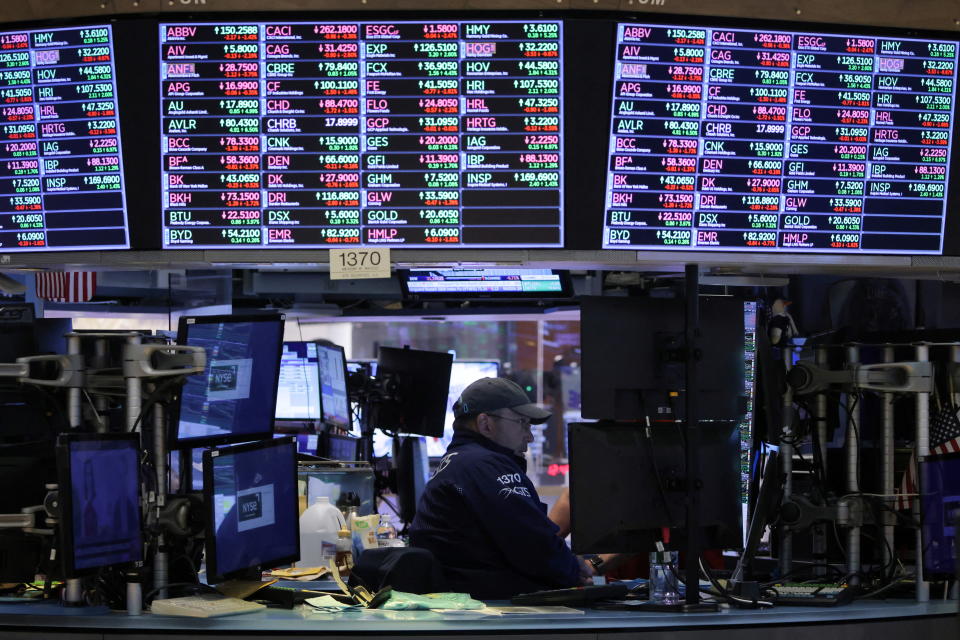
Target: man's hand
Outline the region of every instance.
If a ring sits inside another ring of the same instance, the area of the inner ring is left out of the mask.
[[[577,556],[581,584],[592,584],[594,576],[598,575],[592,564],[583,556]]]

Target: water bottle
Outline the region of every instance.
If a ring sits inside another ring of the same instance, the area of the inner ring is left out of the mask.
[[[345,522],[342,514],[329,500],[327,496],[318,496],[313,503],[300,517],[299,523],[300,529],[300,560],[297,566],[304,567],[316,567],[325,566],[329,568],[335,561],[339,531],[345,527]]]
[[[660,604],[677,604],[681,601],[677,581],[676,566],[678,559],[678,551],[656,551],[650,553],[649,582],[649,601]]]
[[[402,541],[398,541],[396,528],[393,525],[387,515],[380,514],[380,524],[376,532],[376,536],[379,547],[383,547],[402,546]]]
[[[335,562],[341,577],[348,577],[354,564],[352,550],[352,535],[350,531],[344,528],[338,532],[337,548]]]

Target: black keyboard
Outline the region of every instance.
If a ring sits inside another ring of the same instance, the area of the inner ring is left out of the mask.
[[[270,585],[260,589],[247,598],[251,600],[257,600],[272,603],[282,608],[292,609],[296,605],[302,604],[308,599],[328,595],[327,593],[318,591],[285,587],[274,585]]]
[[[623,599],[627,596],[628,588],[625,583],[612,583],[604,585],[591,585],[562,589],[548,590],[519,594],[511,598],[511,603],[517,605],[585,605],[602,600],[618,600]]]
[[[803,583],[781,583],[772,585],[776,593],[769,600],[776,605],[795,606],[835,606],[850,603],[857,594],[856,588],[843,584]]]

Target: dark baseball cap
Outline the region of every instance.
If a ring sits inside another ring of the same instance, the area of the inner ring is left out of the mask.
[[[521,415],[529,418],[532,424],[539,424],[544,422],[551,416],[549,412],[530,402],[528,397],[521,387],[512,381],[504,378],[488,378],[478,379],[465,388],[453,406],[453,413],[456,418],[468,415],[476,415],[482,413],[491,413],[500,409],[509,408]]]

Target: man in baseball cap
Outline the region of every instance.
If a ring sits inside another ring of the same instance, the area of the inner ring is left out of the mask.
[[[530,425],[544,423],[551,414],[530,401],[525,392],[514,382],[500,378],[482,378],[466,387],[454,405],[454,437],[434,476],[426,486],[410,531],[411,545],[430,550],[440,563],[452,590],[469,593],[478,599],[504,599],[520,593],[580,585],[589,572],[558,535],[558,527],[548,519],[546,509],[525,471],[526,463],[523,456],[533,437]]]
[[[527,395],[518,384],[504,378],[483,378],[474,382],[464,389],[460,397],[453,405],[454,429],[471,428],[497,443],[509,449],[516,455],[522,457],[526,451],[528,443],[533,441],[532,433],[528,428],[530,424],[541,424],[550,418],[551,414],[530,401]],[[526,429],[510,425],[526,425]]]

